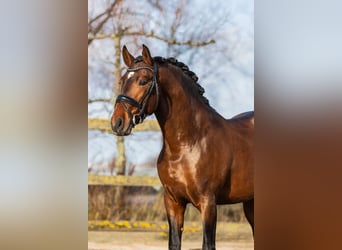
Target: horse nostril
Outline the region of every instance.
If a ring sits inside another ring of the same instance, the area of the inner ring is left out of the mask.
[[[111,119],[111,122],[110,123],[112,131],[115,132],[115,125]]]
[[[124,122],[123,124],[123,119],[124,118],[120,117],[115,121],[114,129],[112,126],[113,131],[117,132],[121,132],[123,128]]]

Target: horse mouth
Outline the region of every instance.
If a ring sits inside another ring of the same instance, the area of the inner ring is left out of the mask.
[[[129,129],[125,131],[123,135],[126,136],[130,135],[132,130],[132,128],[129,128]]]

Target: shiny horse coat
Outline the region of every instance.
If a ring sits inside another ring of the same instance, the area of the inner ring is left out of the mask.
[[[117,99],[111,121],[112,128],[115,134],[121,136],[130,134],[133,127],[137,124],[142,122],[146,116],[155,113],[163,135],[163,146],[159,156],[157,166],[160,179],[165,191],[164,198],[169,226],[169,249],[180,249],[186,205],[191,202],[201,213],[203,225],[203,244],[202,249],[215,249],[216,219],[216,205],[243,202],[244,212],[249,223],[254,231],[254,157],[253,153],[254,117],[254,112],[247,112],[236,116],[231,119],[225,119],[214,110],[203,95],[204,90],[197,82],[198,78],[187,66],[173,58],[166,59],[159,57],[152,58],[148,48],[143,45],[142,56],[135,58],[130,54],[125,46],[122,50],[124,61],[128,69],[120,80],[121,95]]]

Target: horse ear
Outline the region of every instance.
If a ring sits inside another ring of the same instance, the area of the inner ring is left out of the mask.
[[[148,47],[143,44],[143,49],[142,53],[143,61],[147,64],[151,66],[153,66],[153,58],[152,58],[149,50]]]
[[[133,64],[134,58],[129,52],[126,46],[124,44],[122,51],[123,58],[124,62],[128,68],[130,66]]]

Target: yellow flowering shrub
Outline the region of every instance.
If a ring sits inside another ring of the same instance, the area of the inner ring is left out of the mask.
[[[105,220],[103,221],[88,221],[88,230],[118,230],[125,229],[153,231],[161,231],[160,236],[165,237],[169,236],[168,235],[168,231],[169,227],[167,223],[160,223],[152,222],[152,223],[145,221],[137,221],[131,222],[126,220],[122,220],[114,222],[108,221],[109,220]],[[183,233],[185,234],[189,234],[199,232],[202,230],[202,226],[200,225],[196,222],[192,222],[192,223],[188,225],[186,224],[183,229]]]

